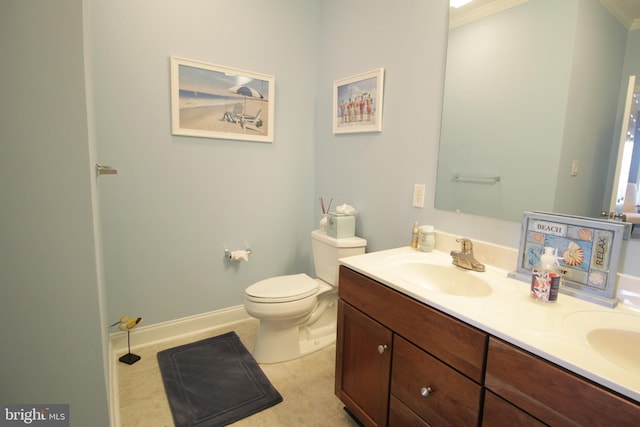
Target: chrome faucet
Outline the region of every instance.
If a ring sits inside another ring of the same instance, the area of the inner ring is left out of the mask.
[[[464,238],[455,240],[461,244],[461,251],[451,251],[450,254],[452,257],[452,263],[457,266],[474,271],[481,272],[485,272],[485,265],[476,260],[474,256],[473,249],[473,245],[470,239]]]

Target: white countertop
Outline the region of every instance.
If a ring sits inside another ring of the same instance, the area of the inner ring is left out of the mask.
[[[556,303],[547,304],[534,301],[529,296],[529,284],[507,277],[507,271],[486,265],[486,272],[467,272],[471,275],[475,275],[489,283],[493,290],[490,296],[478,297],[454,296],[403,280],[392,271],[397,262],[414,261],[451,266],[451,257],[448,253],[438,252],[424,253],[408,247],[394,249],[343,258],[340,263],[428,305],[451,315],[490,334],[513,344],[619,393],[640,402],[640,354],[634,361],[634,374],[622,368],[603,356],[588,343],[586,336],[587,332],[594,329],[617,329],[640,332],[640,312],[620,304],[614,310],[560,293]]]

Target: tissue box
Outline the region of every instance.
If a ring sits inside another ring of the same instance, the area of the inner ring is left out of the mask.
[[[328,216],[327,221],[327,233],[330,237],[339,238],[344,238],[351,237],[355,236],[355,215],[348,215],[331,212]]]

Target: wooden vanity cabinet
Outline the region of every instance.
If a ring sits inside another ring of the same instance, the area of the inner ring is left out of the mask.
[[[600,425],[623,426],[640,425],[640,407],[637,403],[626,399],[564,369],[501,340],[490,337],[486,371],[485,387],[512,405],[511,415],[519,410],[527,413],[544,423],[550,425]],[[485,400],[484,419],[496,419],[495,408],[487,405],[488,391]]]
[[[341,265],[338,310],[338,329],[336,345],[336,394],[364,426],[527,426],[558,425],[581,426],[594,425],[621,426],[640,425],[640,405],[550,362],[503,341]]]
[[[487,340],[487,334],[341,265],[338,312],[338,330],[336,346],[336,394],[364,426],[444,425],[478,425],[482,398],[482,386]]]

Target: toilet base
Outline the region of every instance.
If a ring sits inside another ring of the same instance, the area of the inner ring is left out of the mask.
[[[336,328],[334,324],[333,326],[327,326],[311,333],[301,332],[302,335],[306,335],[306,337],[300,339],[300,350],[301,356],[312,353],[335,343],[336,339]]]
[[[335,288],[327,284],[321,284],[319,294],[310,301],[316,305],[295,312],[299,317],[293,317],[267,316],[269,309],[274,309],[268,305],[244,303],[249,314],[259,318],[260,322],[252,354],[257,363],[277,363],[298,358],[321,349],[335,343],[337,324],[337,304],[338,294]]]
[[[256,337],[254,348],[252,354],[257,362],[265,364],[282,362],[298,358],[322,349],[334,343],[336,339],[336,327],[335,323],[314,328],[303,326],[295,326],[288,328],[276,328],[261,321]]]

